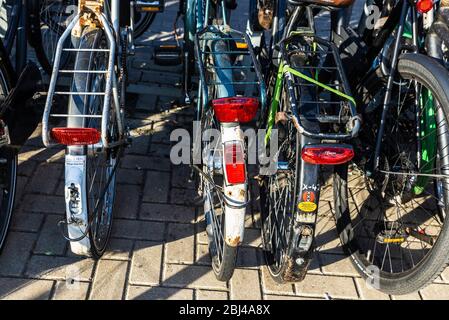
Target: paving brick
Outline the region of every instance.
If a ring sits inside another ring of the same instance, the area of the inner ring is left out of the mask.
[[[58,281],[55,286],[55,291],[52,299],[57,300],[83,300],[87,299],[87,295],[89,287],[89,283],[83,282],[69,283],[65,281]]]
[[[151,111],[156,111],[157,100],[157,96],[153,95],[140,95],[136,104],[136,109],[149,112],[147,111],[153,112]],[[144,74],[144,78],[147,73],[145,72]]]
[[[174,165],[172,171],[172,187],[178,188],[195,189],[196,189],[196,187],[194,181],[189,181],[191,172],[191,168],[187,165]]]
[[[447,268],[441,273],[441,276],[443,280],[445,283],[449,283],[449,267],[445,267]]]
[[[63,255],[66,249],[67,241],[63,237],[57,225],[57,223],[61,220],[61,216],[52,215],[48,215],[45,220],[42,230],[40,233],[34,252],[37,253],[49,255]]]
[[[128,289],[128,293],[127,298],[129,300],[193,300],[194,290],[188,289],[169,288],[159,287],[130,286]]]
[[[208,244],[208,237],[206,231],[206,224],[204,220],[200,220],[200,218],[198,218],[199,222],[195,224],[195,231],[197,239],[196,239],[198,244]]]
[[[151,171],[147,173],[145,186],[143,196],[143,200],[148,202],[152,202],[165,203],[168,201],[169,187],[169,181],[170,177],[169,173]]]
[[[39,147],[31,146],[23,146],[20,153],[18,156],[19,162],[26,161],[30,161],[49,162],[51,158],[53,161],[58,160],[62,160],[63,154],[60,153],[61,149],[48,149]]]
[[[139,218],[146,220],[165,221],[170,222],[191,223],[195,223],[195,212],[194,208],[186,206],[174,205],[169,204],[147,203],[142,203]]]
[[[119,239],[112,238],[109,243],[108,246],[107,251],[104,253],[103,258],[107,259],[122,260],[128,260],[132,251],[133,245],[133,241],[131,240]]]
[[[18,173],[17,171],[18,176],[22,176],[29,177],[33,175],[37,166],[39,162],[30,160],[24,160],[20,161],[19,159],[18,166]]]
[[[319,257],[321,263],[322,269],[324,274],[335,275],[349,276],[358,277],[359,275],[353,266],[351,260],[351,258],[345,255],[324,254],[320,254]]]
[[[152,143],[150,147],[149,155],[154,156],[158,155],[156,156],[162,157],[166,159],[166,161],[171,161],[170,159],[170,155],[171,149],[170,145],[165,144],[153,143]]]
[[[449,300],[449,285],[445,284],[431,284],[421,290],[421,295],[424,300]]]
[[[256,268],[260,267],[261,263],[261,252],[259,249],[247,247],[239,247],[238,252],[237,261],[236,265],[240,268]]]
[[[0,278],[0,299],[9,300],[48,300],[50,297],[51,291],[54,284],[54,281],[40,280],[22,279],[14,278]]]
[[[164,224],[157,222],[152,222],[137,220],[132,220],[116,219],[113,224],[112,237],[123,238],[141,240],[163,240],[164,236]]]
[[[138,70],[132,69],[131,70],[128,74],[128,79],[130,83],[137,83],[141,81],[142,76],[142,72]]]
[[[145,71],[143,75],[142,80],[144,82],[155,82],[161,84],[169,84],[174,85],[180,82],[181,80],[181,74],[175,75],[177,74],[172,74],[163,72],[147,71]]]
[[[166,159],[158,157],[153,157],[134,155],[128,155],[122,159],[122,168],[135,169],[157,170],[164,171],[168,171],[170,168],[170,161]]]
[[[261,234],[260,229],[254,229],[246,228],[245,231],[244,235],[243,244],[244,246],[259,247],[260,247],[262,243],[261,240]]]
[[[35,242],[36,238],[36,234],[31,233],[15,232],[9,232],[7,240],[5,246],[0,257],[0,276],[20,276],[24,271],[26,264],[31,252]]]
[[[17,208],[19,208],[19,204],[21,203],[20,199],[21,200],[25,192],[24,191],[29,179],[28,177],[21,176],[17,176],[17,179],[16,184],[17,182],[16,189],[15,199],[14,208],[14,212],[18,212]]]
[[[367,300],[390,300],[390,299],[389,295],[381,292],[367,285],[365,280],[361,278],[357,278],[359,279],[355,279],[357,288],[361,298]]]
[[[257,270],[236,269],[230,281],[231,295],[230,294],[231,299],[236,300],[260,300],[261,298],[260,282],[259,275],[259,271]]]
[[[63,197],[47,195],[40,195],[26,194],[23,198],[20,207],[23,211],[41,213],[52,213],[61,215],[65,214],[65,201]]]
[[[318,297],[327,294],[333,299],[338,298],[357,299],[358,297],[357,291],[354,283],[354,279],[349,277],[343,277],[327,276],[308,274],[303,282],[297,283],[295,285],[297,294],[303,296],[314,296]]]
[[[77,281],[90,281],[91,279],[94,265],[94,261],[90,259],[82,258],[47,256],[33,255],[30,260],[25,274],[30,277],[35,278],[55,280],[62,280],[73,279]]]
[[[54,181],[58,181],[62,175],[64,166],[62,164],[54,163],[41,163],[37,168],[30,181],[26,186],[25,191],[29,193],[46,194],[53,195],[57,185]],[[45,177],[45,179],[42,178]]]
[[[168,130],[158,130],[160,131],[156,131],[151,134],[152,140],[152,142],[159,143],[163,143],[170,144],[170,131]]]
[[[156,242],[140,241],[135,243],[135,247],[133,252],[131,268],[129,280],[130,284],[156,285],[160,283],[162,259],[163,245],[164,244]]]
[[[279,284],[273,280],[268,271],[266,267],[262,267],[262,283],[263,291],[264,293],[283,294],[294,294],[293,286],[291,283]]]
[[[172,188],[171,191],[171,203],[193,206],[198,200],[198,195],[197,191],[192,189],[188,189]]]
[[[220,291],[202,290],[197,290],[196,293],[196,299],[199,300],[227,300],[228,298],[228,293],[224,291]]]
[[[44,219],[44,215],[42,214],[19,213],[19,214],[12,214],[11,230],[17,231],[36,232],[40,229],[41,226]]]
[[[122,184],[129,184],[142,185],[144,180],[144,170],[126,169],[121,168],[121,169],[117,171],[117,183]]]
[[[196,259],[195,263],[197,264],[211,266],[211,260],[209,252],[208,245],[204,244],[198,244],[196,247]]]
[[[100,260],[95,273],[95,277],[93,283],[90,299],[97,300],[115,300],[122,299],[124,292],[128,261]]]
[[[163,285],[181,287],[195,288],[214,289],[226,289],[226,283],[217,280],[214,275],[212,269],[208,267],[189,265],[168,264],[165,265],[164,278]]]
[[[114,208],[114,216],[118,218],[134,219],[137,218],[138,213],[140,204],[141,187],[137,185],[118,185],[116,192],[116,196]]]
[[[168,227],[167,241],[166,246],[166,255],[165,262],[172,263],[193,263],[194,257],[194,226],[190,224],[176,224],[170,223]]]
[[[137,136],[132,137],[132,143],[130,147],[126,149],[126,158],[130,155],[132,155],[147,156],[148,154],[151,139],[149,135],[139,135],[139,133],[136,133]]]
[[[344,254],[338,235],[336,230],[332,228],[327,230],[325,228],[320,229],[319,230],[317,226],[317,235],[315,240],[316,246],[316,250],[325,253]],[[331,224],[330,220],[326,226],[326,227]]]
[[[304,297],[296,296],[277,295],[264,295],[264,300],[325,300],[321,298]]]
[[[394,300],[422,300],[420,294],[417,292],[413,292],[415,293],[412,293],[405,295],[392,296],[391,298]]]

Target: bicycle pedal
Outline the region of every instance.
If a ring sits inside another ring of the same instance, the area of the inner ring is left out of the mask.
[[[135,7],[137,12],[153,12],[151,13],[163,12],[165,7],[165,0],[151,0],[149,1],[135,1]]]
[[[175,66],[183,64],[183,56],[182,51],[183,51],[181,47],[175,44],[162,44],[154,48],[154,60],[156,65],[163,66]]]

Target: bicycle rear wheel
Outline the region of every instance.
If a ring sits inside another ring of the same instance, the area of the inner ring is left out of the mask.
[[[217,279],[221,281],[226,281],[230,280],[234,272],[238,250],[238,246],[230,246],[225,240],[225,222],[228,206],[225,199],[223,191],[225,182],[222,170],[218,170],[214,167],[216,162],[222,157],[222,144],[214,145],[208,142],[203,142],[202,149],[206,153],[203,161],[202,174],[200,174],[200,189],[203,196],[204,204],[204,211],[206,223],[206,232],[208,236],[209,244],[209,252],[211,257],[213,270]],[[202,132],[207,132],[207,130],[219,130],[219,125],[214,118],[213,113],[210,108],[204,115],[202,121]]]
[[[29,20],[28,26],[29,42],[34,49],[38,60],[44,70],[47,74],[51,74],[58,42],[60,37],[70,22],[72,18],[77,12],[77,4],[76,0],[28,0]],[[60,66],[62,67],[69,61],[69,54],[64,51],[61,59]],[[69,38],[65,46],[66,48],[70,43]]]
[[[361,152],[367,153],[359,157],[350,167],[342,166],[335,169],[334,182],[335,211],[338,231],[344,248],[351,256],[355,267],[363,277],[368,278],[375,288],[387,293],[398,295],[414,292],[424,287],[440,274],[449,261],[449,229],[447,217],[449,210],[449,181],[448,126],[449,84],[447,70],[426,56],[415,54],[401,56],[398,66],[399,75],[393,88],[393,95],[384,135],[380,165],[377,171],[371,174],[367,171],[374,148],[374,143],[380,121],[379,116],[385,91],[384,79],[373,75],[362,88],[366,123],[361,134]]]
[[[17,168],[17,152],[15,149],[5,146],[0,149],[0,253],[5,242],[11,219],[14,204],[16,188]],[[4,99],[10,90],[11,86],[11,82],[10,77],[7,72],[2,63],[0,65],[0,100]]]
[[[106,148],[90,145],[86,148],[68,147],[68,154],[86,155],[86,169],[84,173],[86,181],[86,190],[82,190],[82,197],[87,199],[88,214],[89,218],[88,233],[91,255],[95,258],[101,257],[107,246],[112,226],[113,214],[116,186],[116,171],[122,147]],[[85,96],[87,95],[73,96],[69,102],[69,115],[82,115],[97,116],[102,114],[104,96],[106,75],[98,72],[90,73],[75,73],[72,85],[72,92],[83,92],[100,93],[100,95]],[[88,50],[107,49],[106,37],[101,29],[96,29],[85,28],[79,41],[79,49],[84,50],[78,52],[75,64],[75,70],[103,71],[107,70],[108,58],[108,53],[99,51],[92,52]],[[101,118],[91,118],[87,119],[76,117],[70,117],[68,123],[68,127],[94,128],[101,132]],[[107,134],[109,143],[118,142],[118,128],[113,99],[110,105],[110,116]]]
[[[292,259],[290,252],[292,241],[294,222],[292,213],[295,211],[296,197],[299,172],[299,160],[297,150],[300,150],[299,141],[299,135],[290,120],[285,123],[279,122],[272,128],[278,132],[277,138],[279,147],[277,158],[273,159],[274,163],[277,166],[275,174],[265,176],[260,185],[260,195],[262,222],[262,238],[267,268],[271,276],[276,282],[281,283],[292,281],[298,281],[298,275],[293,273],[293,266],[295,263]],[[284,111],[286,106],[286,99],[282,99],[280,111]]]
[[[156,13],[149,12],[143,13],[145,12],[136,12],[135,15],[135,20],[136,18],[135,25],[134,35],[136,39],[137,38],[141,37],[149,28],[153,22],[156,16]]]

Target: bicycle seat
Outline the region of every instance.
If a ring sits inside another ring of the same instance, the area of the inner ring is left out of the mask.
[[[322,6],[338,8],[342,8],[347,7],[353,4],[355,0],[288,0],[288,3],[295,6],[304,6],[311,5]]]

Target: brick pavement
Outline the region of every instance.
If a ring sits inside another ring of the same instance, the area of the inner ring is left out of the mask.
[[[134,142],[122,162],[118,177],[117,202],[112,236],[107,254],[99,261],[77,257],[70,253],[67,243],[57,230],[56,223],[64,217],[63,180],[63,149],[43,149],[38,129],[20,153],[17,203],[7,244],[0,258],[0,299],[269,299],[449,299],[449,268],[430,286],[418,293],[403,297],[392,297],[367,288],[341,250],[337,236],[331,210],[332,199],[326,191],[320,205],[316,257],[308,275],[303,283],[278,285],[267,274],[260,249],[259,220],[257,201],[252,204],[247,216],[245,242],[240,251],[237,270],[229,283],[217,282],[212,272],[207,251],[204,221],[199,209],[192,205],[195,194],[194,186],[188,182],[189,171],[188,167],[171,165],[169,159],[169,136],[172,129],[180,126],[188,127],[192,118],[192,110],[180,108],[167,109],[167,105],[179,92],[180,68],[158,68],[151,63],[151,42],[143,41],[131,63],[131,81],[134,91],[145,91],[143,85],[151,85],[150,94],[131,95],[134,105],[128,116]],[[168,39],[172,20],[165,17],[175,15],[176,7],[169,0],[164,19],[158,17],[148,39]],[[73,283],[66,279],[74,279]]]

